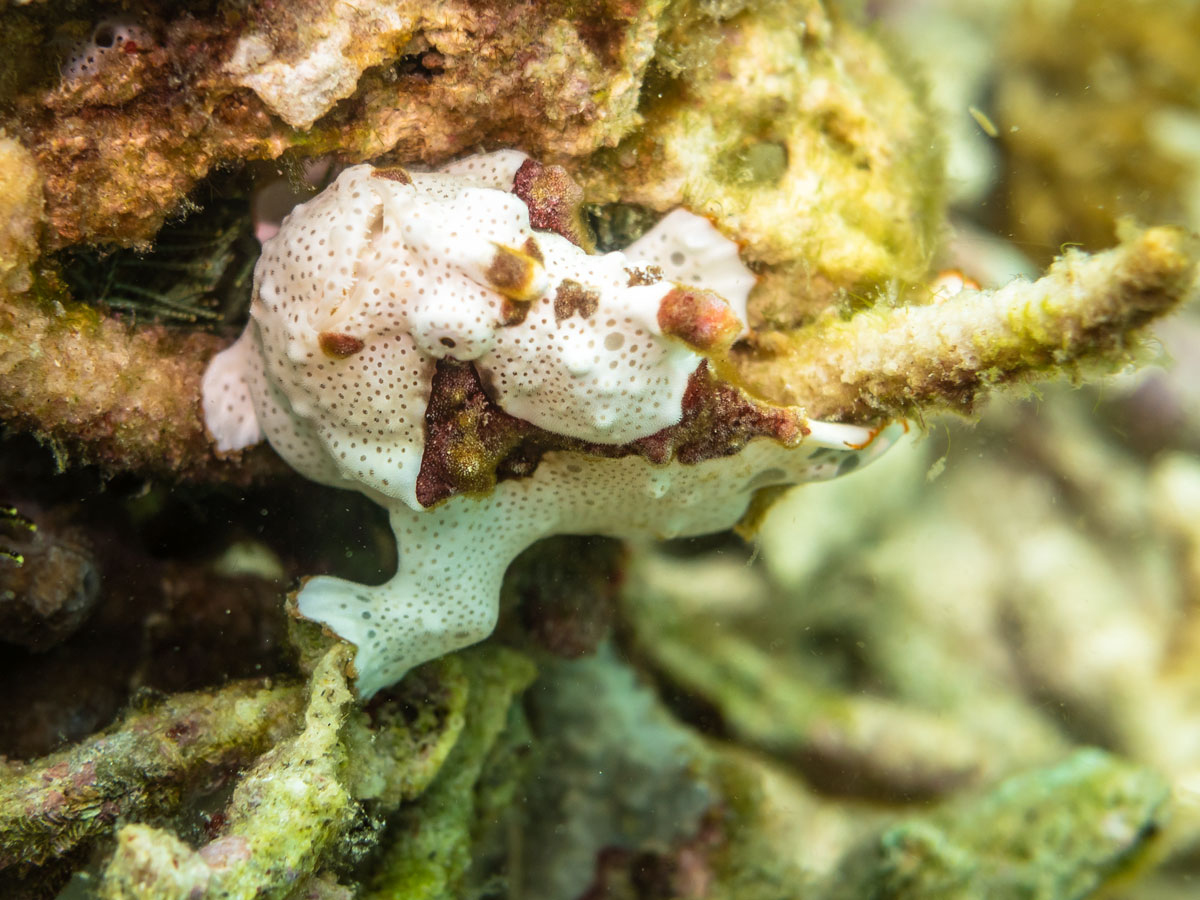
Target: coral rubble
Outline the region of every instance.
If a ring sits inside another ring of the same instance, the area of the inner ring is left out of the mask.
[[[220,690],[175,695],[140,711],[134,710],[117,726],[58,753],[29,763],[4,763],[0,792],[0,870],[23,872],[68,853],[97,835],[109,833],[116,822],[127,817],[156,815],[177,805],[184,787],[233,770],[251,761],[293,730],[293,715],[301,708],[302,694],[292,686],[272,687],[256,682],[235,682]]]
[[[1105,375],[1155,357],[1148,325],[1197,297],[1194,5],[1186,0],[1044,4],[942,0],[596,0],[324,0],[105,4],[0,2],[0,678],[0,895],[14,900],[167,898],[647,900],[651,898],[1086,897],[1149,870],[1137,896],[1174,897],[1196,872],[1200,551],[1200,418],[1185,373],[984,408],[994,388]],[[944,410],[983,415],[977,428],[931,423]],[[1187,313],[1160,333],[1187,356]]]
[[[892,825],[851,852],[831,880],[830,900],[847,900],[875,895],[903,898],[995,896],[1053,898],[1089,895],[1133,865],[1159,835],[1164,823],[1168,786],[1153,773],[1094,751],[1082,751],[1055,768],[1014,776],[983,797],[937,815]]]

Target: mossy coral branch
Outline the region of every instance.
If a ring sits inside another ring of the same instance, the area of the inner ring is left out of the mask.
[[[1169,787],[1157,773],[1093,749],[1085,749],[1051,768],[1016,774],[982,796],[968,798],[933,813],[895,822],[865,839],[845,857],[816,896],[831,900],[882,896],[902,900],[918,898],[992,896],[1082,897],[1098,895],[1103,887],[1131,871],[1151,851],[1168,815]]]
[[[134,328],[81,303],[37,300],[36,294],[0,294],[0,422],[31,432],[54,447],[60,457],[70,456],[111,469],[197,478],[246,478],[278,461],[268,452],[253,453],[241,469],[219,459],[205,430],[199,406],[200,383],[207,361],[225,342],[215,335],[174,330],[158,325]]]
[[[294,730],[306,696],[302,686],[267,687],[256,681],[234,682],[218,690],[175,695],[146,710],[132,714],[115,727],[70,748],[31,763],[0,763],[0,870],[16,865],[34,865],[65,854],[82,842],[107,832],[119,818],[150,815],[175,806],[185,785],[219,773],[235,771]]]
[[[116,852],[108,867],[100,893],[106,900],[122,900],[149,897],[279,897],[290,892],[296,880],[309,875],[329,843],[343,832],[354,812],[353,799],[339,777],[347,762],[345,749],[339,739],[340,728],[354,699],[343,670],[351,658],[348,646],[336,645],[319,663],[310,685],[302,732],[265,753],[235,790],[223,834],[200,851],[193,851],[173,835],[144,825],[128,825],[119,832]]]
[[[371,802],[370,812],[379,822],[429,787],[429,793],[390,834],[395,842],[388,855],[389,880],[424,886],[459,878],[469,861],[468,849],[482,762],[508,721],[510,704],[531,682],[535,671],[526,658],[504,648],[479,648],[434,664],[405,686],[418,692],[432,688],[439,714],[426,718],[429,705],[407,702],[408,716],[395,717],[399,706],[375,705],[370,716],[357,708],[345,672],[354,649],[340,642],[327,652],[312,673],[303,730],[263,755],[237,787],[224,814],[225,825],[218,837],[195,851],[168,831],[143,825],[127,825],[118,833],[116,849],[98,891],[103,900],[145,900],[149,898],[272,898],[314,896],[302,890],[332,854],[349,852],[356,841],[364,848],[373,836],[348,834],[352,824],[363,821],[360,801]],[[404,721],[420,708],[415,722]]]
[[[844,321],[831,316],[798,332],[761,335],[755,348],[735,359],[744,387],[775,402],[801,406],[812,418],[858,421],[944,408],[967,411],[990,386],[1026,378],[1052,376],[1088,363],[1124,363],[1132,332],[1196,294],[1200,239],[1178,228],[1158,227],[1126,235],[1120,246],[1092,256],[1072,249],[1035,282],[1016,281],[996,291],[967,291],[928,305],[878,308]]]

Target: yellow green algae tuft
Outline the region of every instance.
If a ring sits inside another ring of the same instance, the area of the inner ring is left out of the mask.
[[[849,854],[833,876],[831,889],[823,895],[830,900],[854,900],[864,897],[912,898],[916,900],[986,897],[1004,900],[1045,900],[1088,896],[1124,873],[1150,851],[1165,825],[1169,786],[1159,774],[1097,750],[1081,750],[1057,766],[1012,776],[979,798],[965,798],[944,811],[890,825]]]

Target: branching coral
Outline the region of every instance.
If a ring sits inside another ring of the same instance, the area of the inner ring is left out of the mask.
[[[344,673],[349,655],[344,645],[329,650],[315,668],[308,688],[303,730],[263,754],[237,786],[212,839],[195,851],[169,832],[140,825],[127,825],[117,834],[117,849],[105,872],[99,893],[106,900],[188,896],[244,898],[293,896],[292,892],[310,883],[324,864],[355,853],[353,831],[369,829],[362,802],[378,817],[392,813],[401,802],[428,792],[414,812],[414,834],[398,829],[392,858],[387,862],[388,880],[428,888],[435,883],[453,884],[463,876],[476,781],[487,754],[506,721],[510,703],[531,681],[532,667],[518,654],[499,650],[440,665],[441,695],[425,697],[428,713],[409,724],[389,706],[376,709],[373,719],[353,707],[354,697]],[[438,776],[449,755],[454,764],[448,773]]]
[[[484,828],[493,825],[513,799],[520,775],[519,762],[510,762],[515,771],[505,772],[503,755],[523,753],[522,715],[518,700],[537,674],[527,658],[499,648],[482,649],[462,655],[461,660],[470,685],[462,714],[462,730],[442,771],[419,800],[399,815],[379,870],[364,896],[378,900],[407,895],[448,899],[463,895],[472,864],[472,845]]]
[[[1020,896],[1044,898],[1085,897],[1136,864],[1150,850],[1164,823],[1168,788],[1158,775],[1096,751],[1082,751],[1052,769],[1013,776],[985,796],[968,800],[935,815],[892,825],[866,841],[846,857],[823,896],[833,900],[852,900],[870,895],[917,899],[929,897]],[[1064,810],[1069,810],[1070,825],[1064,828]]]
[[[737,357],[740,373],[750,390],[783,402],[800,404],[816,416],[849,421],[877,414],[903,415],[941,407],[967,412],[990,387],[1055,371],[1073,372],[1089,364],[1109,367],[1126,362],[1136,347],[1131,337],[1139,327],[1194,297],[1200,289],[1200,240],[1181,229],[1163,227],[1140,231],[1128,229],[1120,246],[1093,256],[1071,249],[1036,283],[1016,281],[997,291],[966,290],[949,297],[934,296],[925,304],[880,308],[845,319],[830,314],[809,327],[788,333],[760,333],[757,347]]]
[[[354,813],[351,795],[339,777],[348,760],[338,735],[353,697],[339,673],[345,653],[335,648],[321,661],[313,675],[302,732],[265,752],[238,785],[218,835],[197,853],[170,835],[137,825],[126,825],[117,835],[117,849],[107,869],[101,894],[107,900],[132,900],[137,897],[211,895],[234,897],[280,896],[291,887],[287,882],[311,872],[331,841],[346,829]],[[291,873],[281,885],[280,874]]]

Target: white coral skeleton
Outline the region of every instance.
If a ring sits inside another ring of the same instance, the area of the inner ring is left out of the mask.
[[[297,596],[298,611],[356,645],[357,689],[367,698],[422,662],[485,638],[494,627],[502,577],[510,561],[534,540],[560,533],[671,537],[713,532],[737,524],[756,492],[765,487],[829,478],[883,453],[898,432],[803,420],[791,439],[755,438],[734,454],[693,463],[653,462],[638,454],[604,458],[574,450],[545,452],[531,474],[499,481],[487,495],[460,493],[426,506],[418,499],[418,479],[427,443],[425,415],[439,358],[474,364],[490,397],[504,411],[550,432],[601,445],[625,445],[681,422],[685,389],[705,357],[659,326],[663,299],[681,284],[718,293],[742,327],[753,276],[739,260],[737,246],[700,217],[678,209],[624,251],[592,256],[561,235],[531,227],[528,206],[510,190],[524,154],[502,151],[469,158],[430,173],[350,167],[325,192],[293,211],[258,262],[250,322],[240,339],[211,362],[203,386],[206,423],[221,451],[242,449],[265,437],[292,467],[317,482],[360,491],[388,510],[400,553],[396,575],[373,588],[326,576],[308,579]]]

